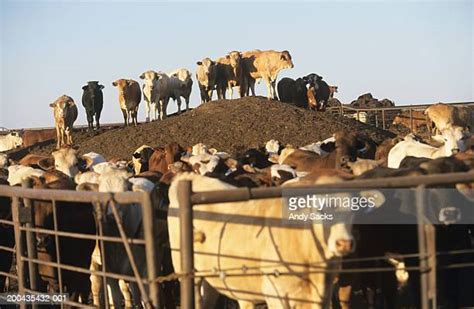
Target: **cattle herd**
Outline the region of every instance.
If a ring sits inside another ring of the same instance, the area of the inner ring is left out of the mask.
[[[469,109],[445,104],[434,104],[416,117],[425,118],[436,142],[429,144],[412,134],[377,143],[362,132],[336,132],[324,140],[304,145],[282,145],[278,140],[270,140],[259,148],[248,149],[239,155],[233,155],[200,143],[195,145],[143,145],[127,158],[108,158],[93,152],[81,154],[73,147],[72,130],[78,111],[72,97],[63,95],[50,105],[54,110],[58,147],[50,156],[31,153],[16,161],[0,153],[0,185],[18,186],[28,180],[33,188],[107,192],[149,192],[154,208],[169,211],[179,208],[177,185],[180,180],[190,180],[194,191],[232,190],[241,187],[281,187],[289,189],[320,184],[351,182],[355,180],[405,176],[416,176],[469,171],[474,168],[474,151],[471,146]],[[281,215],[285,204],[280,198],[203,205],[198,209],[204,213],[218,213],[223,220],[210,220],[200,217],[193,221],[195,251],[208,253],[195,255],[195,270],[212,273],[202,284],[203,308],[219,307],[218,296],[236,300],[240,308],[253,308],[256,304],[265,303],[270,308],[420,308],[419,273],[408,268],[414,262],[403,255],[417,253],[417,227],[413,224],[378,225],[377,211],[363,214],[370,224],[352,225],[348,222],[327,225],[315,224],[303,229],[272,225]],[[290,52],[256,51],[233,52],[214,61],[208,58],[199,61],[196,75],[203,102],[210,101],[215,89],[219,98],[225,98],[226,92],[238,87],[241,96],[255,94],[255,81],[265,79],[269,98],[276,98],[276,82],[279,71],[293,67]],[[137,81],[122,78],[112,83],[119,89],[119,101],[125,124],[137,124],[137,114],[142,90],[146,106],[147,120],[164,119],[169,98],[177,99],[179,111],[183,97],[188,108],[192,84],[191,73],[184,68],[169,74],[147,70],[140,77],[144,82],[142,89]],[[438,251],[472,250],[474,227],[470,219],[474,218],[474,208],[471,184],[460,183],[445,186],[450,192],[431,190],[427,209],[436,225],[436,246]],[[123,245],[105,241],[103,256],[95,241],[87,239],[60,239],[58,245],[52,235],[37,233],[38,260],[57,261],[56,244],[61,250],[61,263],[98,271],[105,261],[106,271],[131,276],[133,271]],[[103,306],[104,300],[100,298],[103,281],[97,277],[62,269],[62,282],[52,266],[42,265],[39,269],[41,291],[58,291],[60,283],[73,300]],[[59,230],[98,235],[96,220],[102,220],[103,236],[119,236],[115,222],[108,214],[98,215],[92,203],[57,202]],[[328,85],[315,73],[297,79],[283,78],[277,85],[280,100],[321,111],[337,89]],[[474,307],[474,279],[472,268],[438,271],[438,302],[447,308]],[[155,232],[160,275],[181,271],[179,249],[180,239],[180,229],[177,217],[157,218],[159,225]],[[118,307],[141,306],[142,297],[136,283],[107,278],[111,302]],[[84,86],[83,103],[86,111],[89,128],[98,127],[103,101],[101,84],[92,80]],[[369,273],[336,273],[329,279],[322,273],[307,272],[312,264],[324,269],[366,267],[371,261],[347,263],[343,261],[374,256],[387,257],[374,266],[394,268],[391,272]],[[143,238],[141,205],[118,205],[127,237]],[[379,208],[406,222],[416,222],[415,214],[404,206],[409,196],[390,196],[391,203],[380,202]],[[33,200],[35,227],[53,229],[53,203]],[[162,289],[163,307],[176,307],[175,284],[163,284]],[[139,273],[146,278],[145,253],[143,247],[131,246]],[[0,225],[0,246],[12,247],[14,243],[12,226]],[[0,250],[0,271],[8,272],[12,265],[12,253]],[[472,255],[437,260],[440,267],[474,260]],[[18,135],[3,136],[1,152],[22,143]],[[9,218],[11,199],[0,196],[0,219]],[[0,293],[6,289],[6,277],[0,275]],[[248,217],[249,222],[230,219]],[[231,276],[232,271],[245,275]],[[294,275],[279,275],[289,271]]]

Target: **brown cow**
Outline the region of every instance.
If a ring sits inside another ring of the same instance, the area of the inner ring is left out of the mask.
[[[148,162],[148,171],[155,172],[159,172],[165,175],[169,170],[170,165],[179,160],[183,151],[182,147],[176,143],[171,143],[162,148],[157,148],[151,156]]]
[[[136,127],[138,123],[137,116],[138,110],[141,99],[141,92],[139,84],[135,81],[130,79],[118,79],[112,83],[113,86],[118,87],[119,91],[119,100],[120,106],[124,119],[124,125],[128,126],[130,122],[129,117]]]
[[[430,132],[430,122],[423,112],[419,111],[412,111],[412,118],[414,133],[418,133],[418,128],[425,126],[427,127],[428,132]],[[407,110],[403,112],[398,114],[397,115],[394,119],[392,125],[399,125],[403,126],[407,128],[411,128],[411,125],[410,114]]]
[[[57,140],[57,149],[66,144],[71,145],[73,144],[72,133],[74,121],[76,120],[78,115],[78,111],[77,107],[72,98],[66,95],[62,95],[54,102],[48,105],[53,108],[54,112]]]
[[[22,135],[23,143],[23,147],[27,147],[35,144],[38,143],[52,139],[54,139],[56,135],[56,131],[53,129],[43,129],[41,130],[25,130]]]
[[[272,99],[276,98],[276,93],[275,86],[278,75],[281,70],[295,67],[294,66],[290,52],[285,50],[281,52],[272,50],[263,51],[257,50],[243,52],[242,57],[244,68],[245,81],[241,81],[246,84],[241,86],[241,95],[246,92],[248,96],[249,87],[255,97],[255,82],[259,79],[264,79],[266,83],[268,92],[268,98]]]

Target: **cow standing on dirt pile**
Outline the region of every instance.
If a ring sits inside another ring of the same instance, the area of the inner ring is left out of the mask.
[[[301,78],[294,80],[291,78],[284,77],[279,81],[277,86],[279,98],[281,102],[289,103],[294,105],[298,107],[307,108],[308,106],[308,89],[306,88],[307,82]]]
[[[58,149],[62,146],[67,144],[72,146],[73,141],[72,137],[73,125],[78,115],[78,111],[77,107],[72,98],[66,95],[63,95],[54,102],[50,104],[54,111],[55,124],[56,128],[57,138],[57,147]]]
[[[178,109],[178,114],[181,113],[181,97],[185,98],[186,107],[186,111],[188,111],[193,82],[190,71],[184,68],[181,68],[174,71],[169,74],[170,78],[171,87],[174,89],[174,93],[172,93],[171,98],[177,101]]]
[[[157,104],[158,106],[157,97],[157,93],[155,88],[157,87],[157,82],[159,78],[158,74],[154,71],[150,70],[145,72],[140,75],[140,79],[144,79],[144,83],[142,87],[145,104],[146,122],[152,121],[158,119],[158,115]],[[150,116],[150,111],[151,113],[151,119]]]
[[[221,99],[226,99],[226,90],[228,89],[230,92],[230,98],[233,99],[233,87],[239,87],[239,94],[240,92],[240,86],[242,83],[243,74],[242,67],[242,54],[238,51],[231,51],[224,57],[218,58],[216,61],[217,72],[216,83],[218,98]]]
[[[86,111],[89,131],[93,129],[93,118],[95,115],[96,127],[98,130],[100,127],[99,121],[101,113],[103,106],[103,96],[102,89],[105,87],[102,85],[100,85],[98,81],[88,81],[86,85],[81,88],[83,89],[82,104]]]
[[[119,91],[119,100],[120,106],[124,119],[124,125],[128,126],[130,122],[130,117],[136,127],[138,123],[137,117],[138,109],[141,99],[141,92],[139,84],[135,81],[130,79],[118,79],[111,84],[115,87],[118,87]]]
[[[207,102],[211,101],[213,91],[216,85],[216,81],[217,73],[216,63],[209,58],[205,58],[201,61],[197,62],[198,67],[196,72],[196,76],[199,85],[201,98],[201,104]]]
[[[268,99],[275,99],[277,94],[276,93],[275,85],[280,71],[284,69],[290,69],[294,67],[290,53],[286,50],[281,52],[270,50],[264,51],[255,50],[242,53],[242,61],[244,72],[244,77],[240,90],[242,98],[245,94],[249,95],[249,87],[255,97],[255,84],[256,80],[261,79],[265,80],[268,92]]]
[[[316,102],[316,110],[323,111],[325,110],[330,96],[330,90],[329,86],[326,82],[322,80],[324,78],[314,73],[312,73],[302,78],[309,84],[309,89],[312,89],[313,91]]]

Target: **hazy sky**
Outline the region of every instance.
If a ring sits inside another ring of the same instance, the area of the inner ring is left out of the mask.
[[[138,80],[141,73],[150,69],[168,71],[183,67],[195,72],[196,62],[207,56],[216,58],[231,50],[270,49],[291,51],[295,69],[282,71],[279,77],[298,77],[313,72],[320,74],[330,84],[339,86],[338,98],[346,104],[362,93],[371,92],[375,97],[392,99],[399,105],[406,104],[473,100],[473,39],[474,1],[367,1],[307,2],[285,1],[235,2],[231,3],[211,2],[61,1],[0,1],[1,23],[1,80],[0,125],[11,128],[43,126],[53,126],[52,111],[48,104],[64,93],[72,96],[79,108],[79,120],[75,123],[85,124],[85,112],[81,104],[82,86],[89,80],[98,80],[105,85],[102,122],[120,122],[122,118],[119,107],[117,90],[110,83],[119,78],[132,78]],[[193,87],[191,106],[199,105],[199,91],[196,80]],[[144,119],[144,104],[140,104],[139,121]],[[257,90],[258,94],[266,95],[266,89],[261,84]],[[170,101],[168,113],[176,111],[176,104]]]

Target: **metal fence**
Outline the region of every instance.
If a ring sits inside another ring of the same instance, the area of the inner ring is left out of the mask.
[[[157,244],[154,231],[159,223],[157,219],[157,209],[147,193],[105,193],[34,189],[4,186],[0,186],[0,196],[11,197],[12,219],[1,218],[0,224],[10,226],[14,229],[15,247],[0,247],[0,251],[8,251],[15,254],[17,274],[0,271],[1,275],[17,281],[19,294],[37,292],[38,265],[54,266],[58,271],[59,282],[61,282],[61,270],[67,270],[101,277],[105,288],[107,278],[122,279],[128,282],[137,282],[142,300],[146,308],[157,308],[160,304],[159,283],[180,278],[180,308],[194,308],[199,295],[195,296],[196,289],[195,280],[205,278],[211,275],[197,272],[194,268],[193,227],[193,207],[205,204],[246,201],[255,199],[282,198],[282,187],[263,188],[242,188],[231,190],[203,192],[193,192],[191,181],[181,181],[178,188],[181,242],[180,247],[182,268],[181,273],[168,276],[160,276],[160,265],[156,265]],[[400,188],[417,187],[416,199],[418,224],[419,252],[410,256],[419,258],[419,266],[407,270],[420,272],[422,308],[436,308],[436,259],[437,255],[433,225],[423,218],[424,211],[425,187],[446,184],[474,182],[474,172],[412,177],[402,177],[353,181],[344,183],[313,186],[305,189],[339,189],[343,192],[352,189],[387,188]],[[37,258],[35,232],[53,236],[57,245],[60,237],[95,240],[99,243],[103,256],[108,254],[103,251],[105,242],[122,243],[129,259],[133,269],[133,276],[107,271],[107,265],[103,265],[103,269],[98,271],[72,266],[61,262],[62,253],[56,247],[57,261],[44,261]],[[112,211],[113,217],[117,224],[119,236],[115,237],[103,234],[102,220],[97,220],[97,235],[75,233],[59,230],[55,209],[59,201],[68,202],[91,203],[103,212],[108,206]],[[117,209],[118,205],[126,206],[126,204],[140,204],[143,212],[143,238],[129,238],[121,227],[121,219]],[[34,203],[40,200],[52,201],[54,221],[54,229],[46,229],[34,226]],[[131,245],[145,245],[147,275],[141,278],[132,251]],[[394,271],[393,267],[381,268],[347,269],[343,271],[352,273]],[[74,306],[82,308],[94,308],[94,306],[68,301],[61,306]],[[103,292],[104,307],[110,307],[104,287]],[[473,267],[474,263],[470,265],[449,265],[450,268]],[[58,292],[64,292],[60,283]],[[318,269],[313,272],[324,272],[324,269]],[[374,257],[371,259],[385,259],[385,257]],[[280,273],[282,276],[291,274]]]
[[[11,198],[11,218],[0,218],[0,225],[10,226],[14,229],[15,247],[11,248],[3,246],[0,250],[14,253],[16,257],[16,274],[0,271],[0,275],[8,277],[10,281],[16,281],[19,294],[32,293],[38,293],[38,268],[42,265],[56,268],[59,283],[57,293],[64,293],[62,281],[62,270],[70,271],[102,277],[104,303],[101,307],[109,307],[106,284],[106,278],[122,279],[128,282],[136,282],[140,292],[142,301],[147,309],[159,306],[159,281],[160,265],[156,265],[156,249],[154,232],[157,226],[156,211],[148,193],[135,192],[115,193],[82,192],[74,191],[25,188],[25,183],[23,188],[19,187],[0,186],[0,196]],[[59,247],[60,237],[67,237],[71,239],[85,239],[95,241],[99,246],[103,258],[108,253],[104,251],[104,243],[122,243],[127,254],[122,259],[128,259],[133,271],[133,276],[124,274],[108,272],[105,260],[102,258],[102,270],[97,271],[65,264],[61,262],[61,257],[64,252],[60,252]],[[107,206],[113,216],[118,230],[118,235],[112,236],[103,234],[103,223],[101,219],[96,219],[97,235],[74,233],[58,229],[57,203],[60,202],[91,203],[97,211],[104,213]],[[144,237],[140,239],[133,238],[125,233],[119,211],[119,206],[126,207],[132,204],[139,204],[143,215],[142,224]],[[52,201],[54,229],[49,229],[35,226],[34,213],[36,201]],[[56,261],[47,261],[39,259],[37,252],[36,233],[49,235],[55,239],[56,251]],[[137,263],[132,252],[131,246],[145,246],[146,258],[146,277],[141,277]],[[70,305],[81,308],[94,308],[96,307],[72,301],[61,302],[61,307]],[[23,303],[20,308],[26,308]]]
[[[328,111],[341,115],[355,115],[355,119],[360,120],[360,113],[365,113],[373,115],[374,119],[373,123],[368,123],[380,128],[387,129],[395,117],[398,113],[407,112],[409,113],[409,119],[410,127],[409,127],[412,133],[415,131],[414,122],[413,111],[423,111],[432,104],[419,104],[400,106],[391,107],[369,108],[361,108],[353,107],[344,103],[339,106],[331,107],[327,108]],[[474,102],[451,102],[445,104],[456,106],[474,106]],[[471,113],[469,117],[472,117]]]
[[[360,180],[348,182],[307,187],[302,189],[334,189],[339,189],[343,192],[350,189],[391,188],[407,188],[416,187],[416,199],[418,234],[418,253],[409,256],[419,258],[419,266],[408,270],[420,272],[421,302],[423,309],[436,308],[436,273],[437,269],[436,260],[437,254],[445,254],[436,251],[435,234],[434,226],[423,216],[425,203],[425,188],[428,186],[470,182],[474,182],[474,172],[468,172],[414,177],[399,177],[380,179]],[[284,188],[279,187],[265,188],[242,188],[229,190],[202,192],[192,192],[192,181],[181,181],[178,185],[180,233],[180,246],[182,274],[187,276],[182,276],[180,288],[180,300],[181,308],[188,309],[199,307],[199,294],[195,286],[195,279],[206,277],[194,269],[193,220],[193,208],[205,204],[239,202],[257,199],[282,198]],[[394,268],[368,268],[364,269],[349,269],[344,271],[351,273],[394,271]],[[474,263],[469,264],[449,265],[449,268],[474,267]],[[474,250],[466,250],[460,253],[474,253]],[[370,259],[384,259],[387,257],[374,257]],[[461,252],[450,252],[449,254],[458,254]],[[313,272],[325,272],[320,269]],[[358,260],[353,258],[351,262]],[[278,275],[285,275],[283,272]]]

